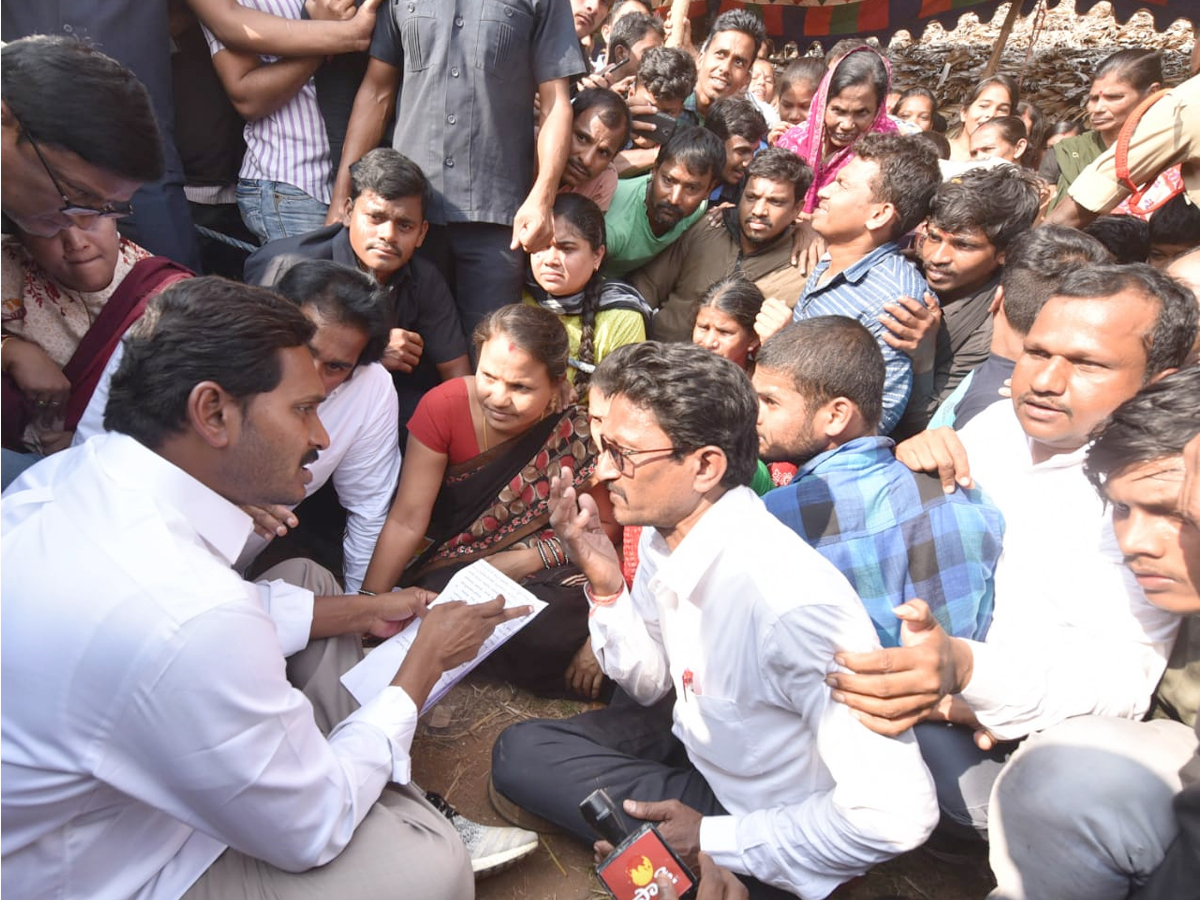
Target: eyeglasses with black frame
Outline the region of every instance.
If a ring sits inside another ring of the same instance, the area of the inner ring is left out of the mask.
[[[649,453],[669,453],[674,454],[680,451],[678,447],[652,448],[635,450],[624,448],[601,436],[600,441],[601,452],[608,455],[613,464],[624,477],[632,477],[637,468],[656,460],[650,459],[635,462],[631,457]]]
[[[64,204],[59,210],[59,214],[76,217],[97,216],[104,218],[121,218],[131,215],[133,211],[132,203],[127,201],[109,202],[98,208],[72,202],[65,192],[56,176],[46,160],[36,140],[27,128],[22,128],[24,133]]]

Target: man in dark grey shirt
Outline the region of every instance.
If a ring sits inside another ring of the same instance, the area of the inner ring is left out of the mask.
[[[1030,228],[1038,211],[1040,195],[1034,177],[1015,165],[1002,165],[991,168],[971,170],[942,184],[934,195],[923,241],[919,245],[920,259],[928,286],[936,294],[942,310],[933,370],[923,378],[917,377],[904,417],[891,436],[899,440],[924,429],[938,404],[951,394],[964,377],[987,359],[992,333],[991,309],[1009,241]]]
[[[349,194],[349,165],[378,144],[394,100],[397,104],[393,146],[422,167],[432,185],[432,201],[426,214],[431,226],[422,254],[437,263],[453,292],[467,333],[490,309],[519,300],[524,271],[523,253],[546,247],[552,235],[550,211],[570,146],[569,81],[586,71],[569,4],[550,0],[396,0],[378,15],[368,69],[355,100],[331,205],[331,222]],[[533,97],[540,104],[540,127],[535,146]]]

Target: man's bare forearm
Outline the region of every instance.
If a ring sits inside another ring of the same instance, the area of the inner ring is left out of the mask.
[[[396,100],[399,83],[399,72],[397,68],[376,59],[371,59],[366,73],[355,97],[343,146],[340,165],[335,180],[327,222],[331,224],[340,219],[346,202],[351,194],[350,166],[368,152],[379,145]]]
[[[236,50],[266,55],[293,56],[330,55],[367,50],[370,42],[370,31],[358,17],[344,21],[326,21],[286,19],[243,6],[235,0],[187,0],[194,13],[225,46]]]

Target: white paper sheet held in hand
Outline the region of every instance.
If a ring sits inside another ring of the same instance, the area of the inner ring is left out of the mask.
[[[426,711],[437,703],[451,687],[536,616],[547,604],[485,561],[480,560],[464,568],[454,575],[431,606],[450,601],[463,601],[474,604],[493,600],[498,594],[505,596],[505,607],[532,606],[533,614],[501,623],[487,639],[474,659],[444,673],[431,692],[422,710]],[[376,697],[392,681],[413,643],[420,625],[419,619],[368,653],[364,659],[342,676],[342,683],[361,705]]]

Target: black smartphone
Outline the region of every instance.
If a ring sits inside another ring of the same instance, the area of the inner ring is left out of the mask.
[[[666,143],[674,133],[678,123],[677,119],[671,117],[662,112],[649,115],[635,116],[633,121],[655,125],[655,130],[647,132],[635,129],[634,134],[639,136],[646,140],[659,145]]]

